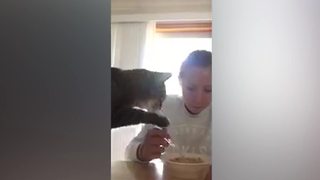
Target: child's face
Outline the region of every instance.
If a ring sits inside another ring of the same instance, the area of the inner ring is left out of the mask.
[[[187,106],[188,110],[195,114],[199,113],[207,107],[211,102],[211,67],[188,67],[185,71],[183,75],[180,80],[182,88],[182,92],[185,105]]]

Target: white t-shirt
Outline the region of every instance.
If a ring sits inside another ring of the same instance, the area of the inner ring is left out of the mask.
[[[165,116],[169,118],[170,124],[167,130],[171,137],[172,142],[175,144],[175,148],[169,148],[165,151],[177,151],[198,153],[205,154],[211,156],[211,105],[209,106],[200,113],[196,115],[190,114],[186,109],[184,105],[181,97],[177,96],[167,96],[167,97],[163,104],[163,112]],[[143,127],[141,131],[129,144],[126,149],[126,158],[130,160],[134,160],[139,161],[136,156],[136,152],[139,145],[143,142],[148,130],[155,127],[152,125],[148,124]]]

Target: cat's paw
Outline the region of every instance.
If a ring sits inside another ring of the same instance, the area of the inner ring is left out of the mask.
[[[146,123],[156,125],[160,127],[168,127],[169,125],[169,121],[165,116],[161,116],[157,114],[153,113],[151,113],[150,112],[149,117]]]

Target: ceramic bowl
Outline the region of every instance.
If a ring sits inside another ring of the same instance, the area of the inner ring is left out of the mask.
[[[211,160],[209,156],[205,155],[198,154],[192,153],[183,153],[181,158],[181,154],[177,153],[165,153],[161,158],[163,162],[164,166],[164,176],[168,179],[172,180],[176,179],[185,180],[203,180],[209,172],[211,163]],[[177,160],[178,157],[181,160]]]

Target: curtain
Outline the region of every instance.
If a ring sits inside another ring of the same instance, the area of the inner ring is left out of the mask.
[[[137,22],[131,23],[111,23],[111,51],[112,57],[111,66],[120,68],[125,69],[140,68],[144,55],[147,32],[148,22]]]

